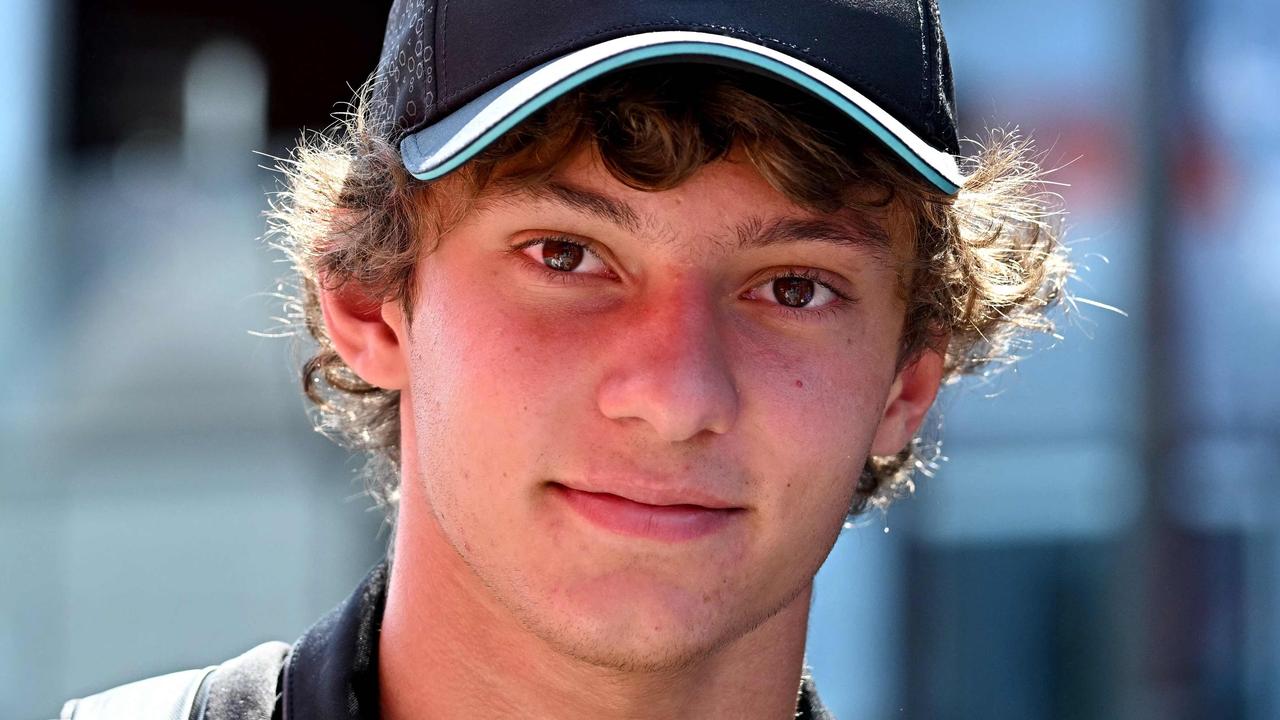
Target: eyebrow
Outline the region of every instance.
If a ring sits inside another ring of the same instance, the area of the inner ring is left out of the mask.
[[[546,199],[622,227],[634,233],[639,233],[642,224],[639,214],[629,205],[623,201],[605,195],[552,180],[523,189],[535,197]]]
[[[864,250],[883,261],[893,257],[893,243],[887,231],[879,223],[859,213],[847,212],[820,218],[783,217],[767,222],[756,216],[739,224],[734,231],[737,247],[745,249],[762,248],[785,243],[816,242]],[[521,192],[591,215],[634,233],[640,233],[643,224],[639,213],[623,200],[554,180],[548,181],[521,188]]]
[[[739,225],[736,233],[739,246],[745,248],[761,248],[783,243],[808,242],[826,243],[842,247],[852,247],[866,251],[880,259],[887,260],[892,258],[893,245],[889,234],[879,223],[858,213],[848,212],[826,218],[779,218],[767,223],[759,218],[753,218]]]

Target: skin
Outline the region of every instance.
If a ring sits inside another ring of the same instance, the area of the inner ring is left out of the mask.
[[[507,194],[483,199],[420,260],[412,325],[395,302],[372,302],[350,287],[321,294],[325,321],[338,352],[355,372],[374,385],[401,390],[402,493],[393,569],[379,650],[382,713],[385,718],[787,718],[795,712],[813,577],[838,536],[865,457],[896,452],[911,439],[938,390],[943,364],[933,351],[896,370],[903,311],[892,249],[878,252],[856,231],[844,245],[796,237],[761,247],[739,245],[741,231],[770,226],[775,220],[817,218],[776,191],[737,153],[706,167],[675,189],[651,193],[628,188],[607,174],[592,151],[582,150],[556,175],[555,182],[627,205],[631,216],[622,219],[541,193]],[[590,522],[564,499],[563,486],[597,490],[634,487],[734,508],[713,532],[680,541],[623,534]],[[846,302],[803,279],[777,281],[815,289],[809,306],[788,311],[775,297],[775,276],[800,271],[816,276],[854,299]],[[586,255],[568,279],[547,266],[544,254],[564,245],[516,246],[550,236],[591,245],[601,257]],[[873,220],[893,237],[900,223],[888,217]]]

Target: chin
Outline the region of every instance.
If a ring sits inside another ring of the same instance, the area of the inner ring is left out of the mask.
[[[763,607],[741,606],[740,600],[760,597],[749,592],[714,592],[672,585],[656,579],[623,572],[582,584],[548,602],[531,601],[516,610],[527,630],[564,655],[605,670],[630,673],[638,672],[659,673],[686,670],[729,646],[776,614],[786,603]]]
[[[606,642],[593,638],[558,638],[549,642],[563,654],[580,662],[603,670],[628,674],[651,674],[680,673],[696,666],[702,661],[714,654],[716,646],[707,644],[695,646],[687,643],[678,644],[628,643]]]
[[[655,623],[648,617],[637,617],[629,623],[578,617],[528,628],[563,655],[600,669],[626,673],[657,673],[681,671],[692,667],[743,633],[726,634],[718,629],[704,625],[679,624],[666,620]]]

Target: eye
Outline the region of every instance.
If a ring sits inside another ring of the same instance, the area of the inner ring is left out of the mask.
[[[587,245],[573,241],[564,237],[551,237],[549,238],[538,238],[521,244],[517,249],[534,261],[553,271],[566,274],[603,274],[609,272],[604,263]]]
[[[755,298],[793,310],[818,310],[851,300],[846,296],[837,291],[829,284],[820,279],[815,272],[808,270],[788,270],[769,279],[753,288],[748,295]]]

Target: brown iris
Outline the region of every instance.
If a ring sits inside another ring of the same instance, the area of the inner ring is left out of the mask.
[[[571,242],[551,240],[542,242],[542,257],[545,264],[552,269],[563,271],[570,271],[576,268],[584,258],[584,248],[580,245]]]
[[[791,307],[804,307],[812,300],[815,292],[814,281],[800,277],[786,277],[773,280],[773,292],[775,297],[780,304]]]

